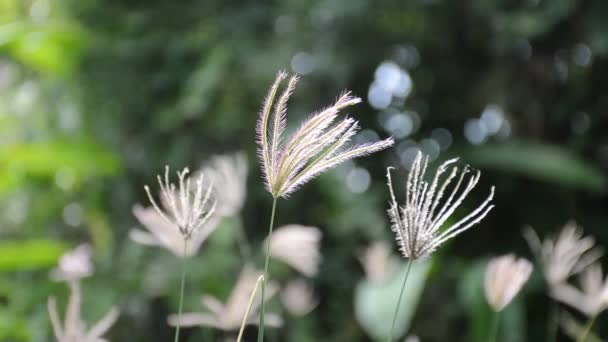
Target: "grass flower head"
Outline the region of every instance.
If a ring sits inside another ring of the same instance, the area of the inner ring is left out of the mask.
[[[317,274],[320,261],[321,261],[320,242],[322,234],[319,228],[293,224],[277,228],[270,243],[270,256],[275,259],[282,261],[303,274],[309,277],[313,277]]]
[[[223,217],[228,217],[233,216],[239,213],[244,205],[247,192],[246,182],[248,173],[247,158],[244,152],[236,152],[238,153],[223,155],[217,155],[211,158],[210,162],[202,168],[202,172],[213,182],[215,189],[221,189],[221,191],[216,191],[215,195],[218,205],[216,210],[217,214]]]
[[[178,314],[173,314],[168,317],[168,323],[173,326],[178,325],[178,321],[182,326],[207,326],[212,327],[226,331],[236,330],[240,327],[242,320],[246,313],[247,303],[252,292],[261,273],[250,266],[246,265],[241,272],[239,277],[226,302],[224,304],[218,299],[210,295],[204,295],[202,299],[202,303],[210,312],[197,312]],[[251,309],[251,315],[246,322],[253,325],[258,322],[257,311],[261,304],[260,296],[256,294],[255,300]],[[282,325],[282,320],[280,316],[267,313],[266,316],[265,325],[277,327]],[[275,283],[271,282],[266,286],[268,287],[266,296],[264,300],[268,300],[278,292],[278,287]]]
[[[604,276],[600,263],[595,263],[584,270],[580,275],[580,289],[568,283],[563,283],[555,286],[552,292],[552,296],[559,301],[568,305],[580,311],[589,317],[595,317],[608,308],[608,275]]]
[[[481,221],[493,207],[491,203],[494,193],[494,187],[492,187],[489,195],[482,204],[463,218],[440,232],[440,228],[461,204],[466,197],[478,183],[480,176],[479,170],[471,175],[471,171],[467,165],[460,172],[457,166],[449,166],[457,162],[458,158],[449,160],[439,166],[431,183],[424,181],[429,159],[418,152],[407,178],[405,205],[399,206],[395,198],[389,166],[387,170],[388,187],[390,191],[391,201],[388,212],[396,238],[403,256],[414,260],[428,256],[434,252],[441,244],[470,228]],[[455,178],[457,180],[446,200],[442,201],[448,187]],[[445,179],[441,180],[443,174],[450,170]],[[464,189],[460,190],[465,183]]]
[[[347,144],[359,129],[358,122],[350,118],[346,118],[334,125],[340,111],[361,101],[360,98],[351,96],[349,92],[343,93],[334,104],[310,116],[288,139],[284,140],[283,134],[286,127],[287,102],[295,87],[298,79],[295,75],[290,78],[287,86],[279,96],[278,100],[274,103],[281,83],[288,75],[283,72],[279,72],[266,97],[258,123],[257,130],[260,160],[267,190],[271,193],[274,198],[287,197],[303,184],[309,181],[324,171],[353,158],[370,154],[385,149],[394,143],[392,138],[368,144],[364,144],[347,147]]]
[[[191,238],[186,242],[181,232],[176,225],[168,221],[161,216],[157,210],[152,207],[145,208],[140,205],[135,205],[132,209],[133,214],[136,218],[147,230],[135,229],[131,229],[129,232],[130,239],[139,244],[147,246],[157,246],[162,247],[168,250],[178,257],[192,257],[198,252],[202,244],[219,225],[220,219],[216,216],[212,216],[203,225],[193,232]]]
[[[523,258],[516,258],[513,254],[509,254],[500,257],[494,258],[489,262],[486,269],[484,287],[486,299],[491,308],[496,312],[500,312],[508,305],[521,289],[528,280],[533,269],[532,264],[527,260]]]
[[[533,229],[529,228],[524,231],[524,235],[532,251],[541,264],[544,277],[547,283],[551,288],[566,281],[573,275],[579,273],[599,259],[603,255],[603,250],[599,247],[595,247],[595,240],[590,236],[583,237],[583,231],[573,220],[564,225],[557,237],[545,239],[542,243]]]
[[[169,167],[166,166],[163,180],[160,175],[157,177],[160,188],[160,196],[162,208],[157,203],[151,193],[150,189],[146,184],[145,189],[151,203],[163,219],[168,223],[177,228],[185,240],[189,240],[192,236],[211,216],[215,210],[216,202],[212,197],[212,184],[204,184],[205,176],[201,172],[192,188],[190,178],[188,177],[189,169],[185,167],[181,172],[177,172],[179,180],[179,188],[176,188],[175,184],[169,182]]]

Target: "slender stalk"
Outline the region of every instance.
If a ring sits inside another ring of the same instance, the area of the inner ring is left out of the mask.
[[[500,316],[500,312],[495,312],[492,324],[488,341],[491,342],[495,342],[497,338],[499,323]]]
[[[407,268],[405,276],[403,282],[399,297],[398,298],[397,304],[391,326],[390,332],[387,338],[387,342],[391,342],[393,337],[393,333],[400,306],[405,287],[413,261],[412,259],[408,259]]]
[[[241,325],[237,339],[237,342],[240,342],[244,331],[253,302],[259,285],[264,280],[264,276],[262,275],[261,275],[256,282],[256,284],[252,293],[250,297],[248,305],[244,316]]]
[[[180,327],[181,321],[180,323],[183,306],[184,289],[185,285],[186,271],[185,263],[186,265],[186,258],[187,244],[188,240],[184,238],[184,244],[182,260],[181,265],[182,270],[181,275],[180,296],[176,330],[174,340],[174,342],[178,342],[179,340]]]
[[[263,342],[264,330],[265,297],[265,288],[266,282],[268,278],[270,249],[272,234],[274,223],[275,214],[276,210],[277,198],[274,198],[273,201],[269,231],[267,239],[267,245],[265,259],[265,263],[262,283],[261,298],[261,308],[259,324],[258,337],[257,342]]]
[[[551,307],[551,311],[550,315],[548,319],[547,330],[547,342],[555,342],[557,337],[558,317],[558,312],[559,304],[553,300],[551,300],[552,302]]]
[[[589,319],[589,320],[585,326],[581,334],[577,339],[576,341],[579,342],[584,342],[586,341],[588,336],[591,331],[591,329],[598,315],[596,314]]]

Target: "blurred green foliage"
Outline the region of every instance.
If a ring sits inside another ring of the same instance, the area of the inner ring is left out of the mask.
[[[370,339],[355,317],[355,289],[366,280],[355,255],[373,240],[393,240],[384,212],[388,200],[383,176],[387,165],[405,167],[410,147],[423,147],[438,127],[449,130],[452,143],[438,154],[439,161],[456,154],[483,172],[480,186],[464,206],[474,206],[496,184],[496,208],[480,226],[474,228],[437,253],[421,297],[408,299],[420,302],[409,326],[423,341],[484,341],[489,317],[480,289],[484,259],[489,256],[512,251],[530,257],[519,230],[530,223],[544,236],[573,217],[603,245],[608,245],[607,183],[608,151],[605,81],[608,71],[608,5],[605,0],[491,0],[459,1],[415,0],[339,0],[243,2],[203,1],[0,0],[0,341],[49,341],[52,337],[46,310],[47,296],[56,295],[65,304],[67,289],[47,276],[62,251],[87,240],[95,247],[96,274],[84,282],[84,319],[96,320],[113,304],[119,305],[123,314],[107,338],[114,341],[167,341],[173,336],[165,317],[177,309],[178,260],[164,250],[142,247],[128,240],[128,230],[137,224],[129,209],[135,203],[146,203],[143,184],[151,184],[164,165],[196,168],[214,154],[244,150],[249,157],[248,197],[241,217],[225,220],[196,257],[188,261],[187,310],[201,310],[200,297],[204,292],[225,299],[245,260],[260,264],[259,246],[265,235],[271,199],[262,186],[255,158],[255,122],[265,91],[279,68],[306,72],[290,104],[290,123],[331,102],[342,89],[351,89],[366,102],[349,113],[369,129],[367,136],[395,134],[383,118],[407,112],[412,126],[392,150],[350,163],[315,180],[279,206],[277,224],[298,223],[317,226],[323,230],[321,273],[313,280],[321,305],[305,318],[287,317],[286,328],[267,331],[269,341],[366,341]],[[505,311],[501,334],[505,341],[541,341],[546,333],[548,300],[542,287],[532,285]],[[382,109],[370,104],[369,92],[377,67],[387,60],[396,64],[412,78],[413,91]],[[465,135],[468,122],[473,129],[487,105],[499,105],[505,121],[499,134],[485,136],[477,146]],[[228,335],[208,329],[185,329],[184,341],[218,340]],[[237,249],[238,226],[242,226],[256,254],[246,259]],[[353,170],[365,171],[372,181],[361,192],[352,185]],[[275,263],[273,276],[283,283],[293,272]],[[608,321],[601,316],[596,333],[606,338]],[[245,337],[256,336],[252,326]]]

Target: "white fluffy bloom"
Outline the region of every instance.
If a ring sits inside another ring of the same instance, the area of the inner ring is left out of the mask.
[[[51,278],[57,281],[72,281],[91,276],[94,272],[94,266],[91,259],[91,247],[87,244],[82,244],[74,249],[67,252],[59,258],[58,266],[51,271]]]
[[[529,228],[524,231],[524,236],[533,252],[542,265],[543,274],[547,283],[551,288],[566,281],[573,275],[580,272],[596,261],[602,256],[603,252],[601,248],[595,246],[595,240],[589,236],[583,237],[583,230],[573,221],[566,223],[557,237],[545,239],[542,243],[533,229]]]
[[[66,310],[65,319],[62,324],[57,309],[56,301],[54,297],[48,298],[48,310],[54,333],[57,342],[107,342],[102,336],[108,331],[117,319],[119,315],[118,309],[114,307],[90,329],[87,331],[85,324],[82,319],[80,311],[81,303],[81,298],[80,285],[76,280],[69,283],[70,287],[70,295]]]
[[[313,288],[303,279],[298,278],[294,280],[289,281],[280,294],[281,301],[289,313],[295,316],[304,316],[311,312],[319,303],[317,298],[315,297]]]
[[[567,283],[562,283],[555,286],[552,291],[552,296],[559,301],[568,305],[580,311],[589,317],[594,317],[608,308],[608,276],[604,277],[601,265],[597,263],[586,268],[580,275],[580,281],[581,289],[575,287]]]
[[[465,165],[458,178],[458,167],[453,166],[445,179],[440,181],[441,176],[448,170],[450,165],[457,162],[457,158],[449,160],[439,166],[431,183],[424,180],[429,159],[418,153],[413,163],[412,168],[407,177],[405,202],[404,206],[399,206],[395,197],[390,172],[390,166],[387,170],[387,176],[391,199],[391,205],[388,211],[400,250],[405,258],[417,259],[429,256],[443,243],[470,228],[481,221],[493,207],[491,203],[494,193],[494,187],[492,187],[489,195],[483,203],[463,218],[441,232],[439,230],[446,221],[461,204],[466,197],[477,184],[480,177],[480,171],[476,172],[465,181],[466,176],[472,171]],[[457,181],[447,199],[441,204],[447,187],[457,177]],[[463,183],[467,183],[464,189],[458,194]]]
[[[157,204],[150,191],[150,189],[146,184],[145,189],[150,201],[161,217],[168,223],[178,229],[185,240],[189,240],[192,236],[211,216],[215,210],[216,202],[212,197],[212,184],[204,184],[205,176],[201,173],[197,178],[196,182],[192,188],[188,174],[190,169],[184,168],[181,172],[177,172],[179,180],[179,188],[176,188],[175,184],[169,182],[169,166],[165,167],[164,181],[160,176],[157,177],[160,188],[160,198],[163,209]]]
[[[218,155],[213,157],[208,164],[202,168],[202,172],[209,177],[217,190],[215,194],[218,204],[216,212],[221,216],[234,216],[240,212],[244,204],[247,192],[246,186],[248,170],[246,154],[242,152],[238,152],[230,155]]]
[[[207,295],[203,296],[202,303],[210,312],[198,312],[184,313],[180,316],[173,314],[168,317],[168,323],[174,327],[179,323],[181,327],[204,326],[208,326],[227,331],[233,330],[237,330],[240,326],[245,315],[250,296],[262,272],[255,270],[250,266],[246,265],[243,269],[235,286],[231,292],[225,304],[213,296]],[[260,292],[257,292],[247,322],[249,324],[257,324],[259,319],[257,311],[261,303],[261,297]],[[281,317],[270,313],[266,313],[264,322],[265,326],[278,327],[282,325],[282,321]],[[272,282],[266,284],[266,292],[264,300],[267,301],[278,291],[278,286]]]
[[[367,278],[372,282],[377,283],[383,283],[393,275],[395,270],[398,266],[396,258],[392,254],[390,245],[385,241],[376,241],[371,244],[359,257]]]
[[[318,228],[294,224],[278,227],[273,233],[270,245],[270,256],[284,262],[306,276],[313,277],[317,274],[319,264],[321,260],[320,245],[322,234]],[[264,245],[267,245],[265,240]]]
[[[353,97],[347,92],[342,94],[334,104],[310,116],[292,135],[289,139],[283,142],[283,134],[286,127],[286,121],[287,101],[294,90],[297,82],[297,76],[291,77],[286,88],[281,94],[276,104],[274,102],[280,84],[288,75],[283,72],[279,72],[265,99],[258,123],[257,131],[259,148],[258,150],[267,189],[275,198],[288,196],[301,186],[323,172],[350,159],[370,154],[385,149],[394,143],[392,138],[369,144],[365,144],[348,147],[346,145],[359,129],[358,122],[350,118],[346,118],[332,126],[338,117],[339,111],[360,102],[359,98]],[[274,104],[274,111],[271,118],[271,112]]]
[[[512,300],[528,280],[533,269],[532,264],[527,260],[523,258],[516,258],[513,254],[509,254],[500,257],[494,258],[489,262],[486,270],[484,287],[486,299],[488,303],[494,311],[498,312],[503,310]]]
[[[193,232],[191,238],[186,241],[179,229],[176,225],[166,220],[152,207],[145,208],[139,205],[135,205],[132,209],[133,214],[137,219],[149,232],[138,229],[131,229],[128,236],[135,242],[147,246],[157,246],[162,247],[170,251],[178,257],[190,257],[195,255],[198,251],[203,243],[214,230],[218,227],[220,219],[216,216],[212,216],[200,228]]]

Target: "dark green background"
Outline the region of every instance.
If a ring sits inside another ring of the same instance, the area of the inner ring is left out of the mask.
[[[263,97],[277,70],[291,70],[292,56],[303,51],[311,55],[315,64],[311,74],[304,75],[290,103],[289,124],[293,127],[309,113],[330,103],[342,89],[350,89],[365,100],[349,113],[382,137],[389,135],[378,122],[379,111],[367,105],[367,94],[377,66],[390,60],[407,69],[415,86],[407,99],[393,108],[418,112],[421,124],[409,138],[419,142],[440,126],[451,131],[454,142],[438,159],[459,155],[484,173],[478,187],[462,208],[470,208],[483,199],[491,185],[496,185],[495,209],[482,224],[451,242],[438,253],[411,329],[425,341],[484,341],[489,318],[479,287],[485,258],[512,251],[530,258],[520,230],[528,223],[546,236],[572,217],[602,244],[608,244],[607,179],[608,153],[606,80],[608,76],[608,4],[603,0],[490,0],[444,1],[437,0],[203,1],[0,0],[0,339],[4,341],[48,341],[51,337],[46,311],[46,298],[53,293],[64,303],[67,288],[48,279],[48,272],[62,251],[86,240],[94,244],[97,273],[84,282],[84,316],[91,322],[116,302],[123,313],[108,337],[114,341],[168,341],[173,334],[163,321],[177,306],[178,261],[163,250],[144,248],[129,241],[127,231],[137,224],[130,211],[132,204],[146,201],[142,185],[152,183],[165,164],[196,167],[215,154],[244,150],[249,158],[248,196],[241,222],[256,249],[266,233],[271,197],[263,188],[255,155],[255,124]],[[384,212],[388,200],[384,177],[385,166],[400,164],[396,148],[354,162],[372,174],[371,188],[361,194],[352,194],[343,181],[354,163],[324,174],[279,205],[277,224],[298,223],[321,227],[324,233],[322,271],[314,281],[321,303],[313,313],[302,319],[288,321],[287,329],[267,331],[270,341],[368,341],[353,315],[353,290],[364,275],[355,255],[373,239],[393,240]],[[203,291],[225,298],[243,263],[234,243],[235,220],[227,220],[189,265],[186,308],[200,310],[198,299]],[[506,341],[540,341],[545,337],[548,301],[538,272],[509,312],[502,332]],[[480,146],[471,145],[463,134],[464,123],[493,103],[501,106],[512,129],[507,139],[490,138]],[[220,340],[221,333],[210,330],[187,329],[184,341]],[[70,203],[82,209],[82,221],[74,226],[65,223],[63,212]],[[404,57],[403,50],[417,52],[417,62]],[[71,186],[60,188],[56,181],[66,176]],[[595,325],[607,336],[604,317]],[[279,277],[289,275],[289,270],[276,268]]]

